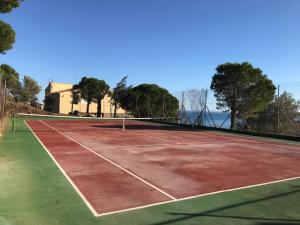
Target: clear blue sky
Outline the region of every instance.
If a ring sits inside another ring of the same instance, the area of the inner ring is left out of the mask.
[[[197,0],[109,0],[105,1],[97,0],[25,0],[20,7],[7,15],[0,15],[1,19],[11,24],[16,31],[17,37],[15,47],[4,55],[0,55],[0,63],[6,63],[12,66],[22,75],[30,75],[35,79],[45,88],[49,80],[60,82],[76,82],[83,76],[94,76],[105,80],[112,86],[125,75],[129,76],[128,82],[135,85],[141,83],[156,83],[168,89],[172,92],[187,89],[193,87],[209,87],[211,79],[217,65],[226,62],[239,62],[248,61],[256,67],[260,67],[275,83],[282,83],[300,81],[300,2],[296,0],[209,0],[205,1]],[[300,82],[296,86],[300,91]]]

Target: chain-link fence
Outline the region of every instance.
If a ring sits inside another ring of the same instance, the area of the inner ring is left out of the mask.
[[[240,130],[244,130],[265,133],[287,135],[296,136],[300,136],[300,82],[291,82],[289,83],[283,83],[276,85],[277,89],[273,100],[258,110],[254,108],[244,111],[237,112],[236,123],[237,125],[235,129]],[[179,112],[180,122],[188,124],[192,126],[200,125],[205,126],[220,128],[230,129],[231,125],[231,112],[229,108],[221,108],[217,107],[217,102],[213,92],[209,89],[196,88],[187,90],[174,92],[172,94],[177,97],[180,103],[180,108]]]
[[[183,91],[172,92],[174,96],[176,96],[179,101],[180,107],[178,115],[180,119],[179,122],[191,125],[192,126],[206,126],[220,128],[230,128],[230,113],[216,108],[216,101],[213,94],[209,89],[199,88],[193,88]]]
[[[4,128],[4,119],[6,111],[5,108],[6,110],[6,84],[5,80],[0,78],[0,134],[1,134]]]
[[[277,110],[276,113],[272,113],[276,115],[275,122],[273,118],[273,129],[274,133],[290,135],[300,136],[300,82],[290,82],[286,83],[282,83],[277,85],[277,90],[276,97],[274,101],[274,105]],[[275,128],[274,126],[275,123]]]

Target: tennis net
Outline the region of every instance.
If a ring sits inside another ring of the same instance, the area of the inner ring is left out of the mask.
[[[176,117],[156,117],[134,118],[130,117],[122,118],[109,118],[87,117],[68,116],[54,115],[29,114],[23,113],[17,113],[19,114],[14,114],[12,124],[12,132],[29,131],[28,126],[33,127],[35,131],[41,130],[45,130],[45,124],[50,126],[61,131],[96,131],[101,129],[106,131],[118,129],[123,131],[128,130],[171,130],[184,129],[185,127],[178,123],[179,119]]]

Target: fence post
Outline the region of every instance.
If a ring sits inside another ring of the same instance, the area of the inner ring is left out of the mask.
[[[280,95],[279,97],[280,93],[280,85],[278,85],[277,90],[277,134],[281,133],[280,132],[280,114],[279,116],[280,112],[279,99]]]
[[[12,127],[12,133],[15,133],[15,113],[13,113]]]

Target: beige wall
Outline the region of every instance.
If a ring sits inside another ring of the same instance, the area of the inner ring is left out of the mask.
[[[45,91],[47,95],[49,93],[57,92],[69,89],[72,89],[73,85],[71,84],[66,83],[62,83],[50,82],[48,86]]]
[[[69,114],[72,110],[72,94],[71,89],[73,85],[72,84],[58,83],[57,83],[51,82],[45,91],[46,95],[49,94],[54,96],[55,95],[59,94],[59,111],[56,111],[56,113],[65,114]],[[104,113],[105,116],[112,116],[112,114],[110,115],[108,114],[113,113],[113,108],[111,105],[109,96],[105,96],[101,103],[101,113]],[[73,106],[73,112],[76,110],[82,113],[86,113],[87,103],[84,101],[79,102],[81,103],[75,104]],[[93,102],[90,105],[89,112],[92,113],[96,113],[97,111],[97,104]],[[118,109],[117,112],[119,114],[123,114],[126,112],[122,109]],[[57,97],[55,100],[58,101]]]

